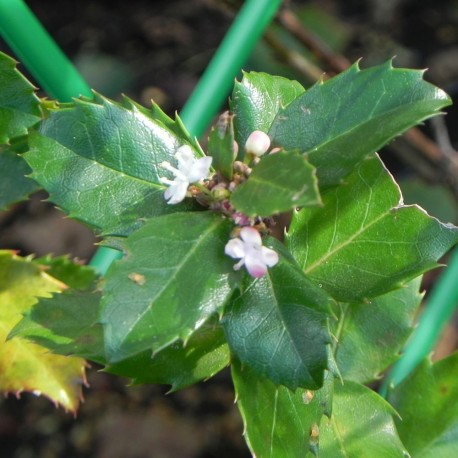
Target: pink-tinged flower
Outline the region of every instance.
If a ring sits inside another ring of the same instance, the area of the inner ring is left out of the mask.
[[[169,186],[165,192],[164,196],[168,204],[176,204],[184,200],[190,183],[195,183],[207,177],[209,174],[212,158],[208,156],[197,159],[189,145],[184,145],[178,148],[174,156],[178,163],[178,169],[172,166],[169,162],[165,161],[159,165],[170,172],[176,177],[172,180],[162,177],[160,178],[161,182]]]
[[[249,136],[245,144],[246,153],[250,153],[258,157],[266,153],[270,146],[270,140],[269,136],[265,133],[261,131],[253,131]]]
[[[273,250],[263,246],[261,237],[258,231],[252,227],[243,227],[240,232],[240,238],[233,238],[225,245],[225,254],[236,259],[241,259],[234,266],[234,270],[238,270],[244,265],[250,275],[256,278],[264,276],[267,272],[267,268],[276,265],[279,259],[278,254]]]

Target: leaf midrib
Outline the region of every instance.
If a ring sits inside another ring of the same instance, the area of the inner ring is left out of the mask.
[[[158,189],[166,189],[167,186],[143,179],[124,172],[115,168],[110,167],[103,163],[80,154],[69,148],[64,145],[56,140],[52,138],[39,133],[39,137],[43,139],[50,140],[54,142],[65,151],[68,156],[72,156],[82,161],[86,161],[91,164],[95,164],[113,173],[115,173],[118,178],[122,175],[131,179],[155,188]],[[51,161],[61,160],[61,157],[53,157]],[[38,156],[39,155],[38,151],[34,155]],[[26,153],[25,156],[26,156],[30,153]]]
[[[274,308],[277,312],[284,329],[287,334],[292,345],[291,346],[298,358],[301,363],[302,367],[305,368],[308,375],[310,379],[315,380],[307,366],[304,362],[304,358],[301,357],[301,350],[297,347],[296,342],[297,339],[294,339],[284,315],[283,311],[277,296],[275,287],[270,274],[268,276],[268,280],[271,291],[275,302],[274,304]],[[304,304],[297,304],[302,306],[306,309],[310,308]]]
[[[326,252],[326,254],[307,267],[303,264],[303,269],[305,274],[311,273],[314,269],[318,267],[337,252],[343,249],[351,243],[358,237],[371,227],[377,223],[382,219],[388,215],[390,211],[389,210],[384,212],[365,226],[361,228],[350,237],[342,243],[338,245],[334,248]],[[304,264],[307,262],[305,260]]]
[[[216,219],[208,229],[199,236],[198,243],[192,245],[191,249],[189,250],[187,254],[183,257],[182,262],[177,265],[173,275],[170,275],[169,278],[156,293],[151,297],[148,305],[143,312],[142,312],[137,316],[136,320],[132,322],[128,331],[125,336],[120,342],[119,349],[123,344],[127,338],[138,323],[151,308],[153,304],[163,293],[175,279],[178,273],[183,267],[189,259],[206,240],[211,233],[220,225],[223,224],[223,220]]]

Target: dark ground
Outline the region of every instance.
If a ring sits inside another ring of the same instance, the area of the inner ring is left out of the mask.
[[[90,386],[85,392],[85,400],[76,419],[55,408],[45,399],[25,394],[18,400],[14,398],[0,399],[0,458],[230,458],[250,456],[242,437],[242,424],[236,407],[228,373],[223,372],[209,382],[166,396],[166,386],[127,387],[127,381],[101,373],[94,367],[88,374]],[[217,0],[105,1],[77,2],[62,0],[58,2],[48,0],[27,2],[67,54],[74,60],[94,88],[114,99],[122,91],[147,106],[152,97],[171,115],[183,105],[231,22],[232,16]],[[347,1],[327,0],[312,2],[291,1],[293,8],[313,5],[330,14],[339,25],[329,30],[330,38],[351,61],[363,56],[363,65],[380,63],[394,55],[398,56],[394,65],[431,69],[425,76],[454,96],[458,95],[458,2],[450,0],[351,0]],[[22,254],[69,253],[82,259],[90,259],[94,239],[89,231],[73,221],[61,218],[61,214],[50,205],[42,202],[43,194],[38,194],[29,202],[19,204],[8,212],[0,213],[0,248],[18,249]],[[259,47],[246,67],[276,73],[292,73],[273,58],[264,47]],[[383,156],[400,177],[411,176],[411,172],[389,149]],[[457,202],[447,195],[449,206],[439,209],[442,219],[458,222]],[[458,141],[455,110],[451,108],[446,122],[453,142]],[[456,345],[456,337],[452,330],[445,343],[449,348]],[[0,39],[0,49],[11,53]],[[426,126],[427,134],[435,132]],[[411,198],[421,199],[420,193]]]

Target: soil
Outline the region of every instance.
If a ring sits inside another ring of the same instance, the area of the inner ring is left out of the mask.
[[[168,396],[166,386],[128,387],[128,381],[108,375],[93,367],[88,372],[89,388],[84,390],[85,400],[76,418],[54,407],[48,400],[28,394],[0,399],[0,458],[241,458],[250,456],[242,436],[243,425],[236,407],[228,370],[224,371],[209,381]],[[101,1],[83,2],[30,0],[28,4],[62,48],[75,62],[93,87],[105,95],[115,98],[122,92],[146,106],[153,97],[170,115],[182,107],[233,19],[230,9],[217,0]],[[454,96],[458,96],[458,5],[453,0],[355,0],[340,2],[336,0],[310,1],[290,1],[294,10],[313,5],[328,13],[345,28],[340,47],[351,61],[364,57],[364,65],[379,63],[397,53],[396,65],[431,69],[425,76]],[[71,220],[62,218],[62,213],[44,201],[45,194],[37,193],[30,201],[16,205],[9,212],[0,213],[0,248],[16,249],[22,254],[67,254],[87,261],[93,253],[95,238],[88,229]],[[452,142],[457,143],[456,111],[451,108],[447,120]],[[405,166],[388,151],[386,159],[396,173],[405,173]],[[262,59],[254,55],[247,66],[263,71]],[[12,55],[5,43],[0,40],[0,49]],[[457,338],[454,332],[447,342]],[[270,69],[275,60],[269,57]]]

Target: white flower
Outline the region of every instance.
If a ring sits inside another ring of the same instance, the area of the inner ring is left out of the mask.
[[[246,153],[250,153],[254,155],[259,157],[266,153],[270,146],[270,140],[269,136],[265,133],[257,130],[251,133],[248,138],[245,144]]]
[[[168,162],[164,162],[160,164],[163,168],[172,172],[175,177],[173,181],[163,177],[160,178],[161,182],[168,185],[170,187],[165,191],[164,196],[168,204],[176,204],[184,200],[188,188],[191,183],[197,182],[209,175],[212,157],[204,157],[197,159],[194,155],[190,145],[184,145],[178,148],[174,156],[178,163],[178,169],[174,167]]]
[[[238,270],[244,265],[250,275],[256,278],[261,277],[267,273],[267,268],[276,265],[279,259],[278,254],[273,250],[266,247],[262,246],[262,242],[261,237],[258,231],[252,227],[243,227],[240,232],[240,238],[236,238],[229,240],[225,247],[225,253],[233,258],[240,259],[234,266],[234,270]]]

